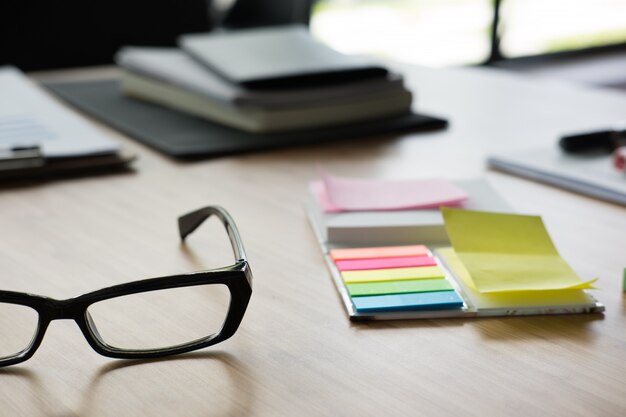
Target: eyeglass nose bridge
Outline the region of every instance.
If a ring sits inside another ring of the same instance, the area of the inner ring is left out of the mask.
[[[48,299],[46,305],[46,317],[48,321],[59,320],[78,320],[82,315],[83,308],[75,303],[73,299],[58,300],[56,299]]]

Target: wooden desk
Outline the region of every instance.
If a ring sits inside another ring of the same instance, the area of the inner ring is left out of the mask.
[[[486,171],[484,161],[486,153],[554,142],[560,133],[602,126],[624,117],[626,95],[579,89],[483,69],[438,70],[408,69],[418,108],[451,118],[448,131],[397,138],[380,138],[274,151],[193,163],[174,162],[111,131],[112,135],[140,155],[135,174],[102,176],[0,190],[0,259],[2,288],[65,298],[126,281],[214,266],[230,261],[226,240],[216,226],[214,239],[205,231],[190,238],[188,248],[180,247],[174,222],[178,215],[208,204],[221,204],[231,212],[239,225],[255,276],[255,287],[250,307],[236,336],[219,346],[167,360],[137,362],[107,359],[92,351],[72,321],[53,321],[39,350],[30,361],[0,371],[0,415],[7,416],[139,416],[383,416],[396,415],[451,416],[626,416],[626,308],[621,286],[626,257],[626,209],[520,179]],[[482,175],[520,212],[542,215],[562,255],[585,278],[600,276],[596,297],[607,306],[605,315],[404,321],[358,324],[348,322],[302,208],[308,182],[317,176],[316,163],[339,175],[396,178],[423,176],[468,177]]]

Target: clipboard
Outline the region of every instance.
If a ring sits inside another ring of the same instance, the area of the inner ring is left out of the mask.
[[[17,180],[50,179],[64,177],[88,175],[109,172],[113,173],[132,172],[132,168],[128,165],[136,159],[136,155],[124,150],[108,154],[98,154],[85,156],[48,158],[44,156],[38,146],[31,147],[0,149],[0,181],[5,182]]]
[[[90,174],[102,171],[128,171],[130,162],[134,160],[135,156],[123,150],[120,145],[81,117],[65,107],[14,67],[0,67],[0,90],[4,91],[0,98],[0,181],[37,178],[50,179],[65,176]]]

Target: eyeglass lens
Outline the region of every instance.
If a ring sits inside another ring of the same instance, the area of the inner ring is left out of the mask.
[[[224,284],[213,284],[158,290],[128,295],[105,300],[95,303],[88,307],[87,312],[91,319],[92,331],[102,342],[114,348],[129,350],[147,350],[169,348],[202,339],[220,331],[227,315],[230,303],[230,292]]]
[[[39,317],[37,311],[29,307],[17,304],[5,303],[0,303],[0,359],[15,356],[29,347],[37,331]]]

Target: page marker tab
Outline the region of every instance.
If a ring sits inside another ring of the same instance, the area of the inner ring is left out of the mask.
[[[394,268],[388,269],[349,271],[345,271],[341,272],[341,276],[345,283],[360,283],[371,282],[390,281],[405,280],[428,279],[444,279],[444,271],[438,266],[430,266],[428,267]]]
[[[357,297],[353,297],[352,301],[357,312],[362,313],[368,313],[398,311],[419,311],[430,310],[459,309],[463,307],[463,302],[455,291],[442,291],[438,292],[434,292],[403,294]]]
[[[436,266],[436,261],[431,256],[412,256],[410,257],[384,258],[376,259],[340,260],[334,263],[340,271],[361,270],[369,270],[391,268],[418,267],[423,266]]]
[[[396,294],[426,292],[445,291],[454,289],[449,281],[442,279],[425,279],[421,280],[414,280],[392,281],[380,282],[360,283],[346,284],[349,293],[352,297],[363,296],[391,294]]]
[[[424,245],[409,245],[407,246],[398,246],[376,247],[360,248],[338,249],[330,250],[329,254],[333,260],[364,259],[369,259],[412,256],[428,256],[428,248]]]

